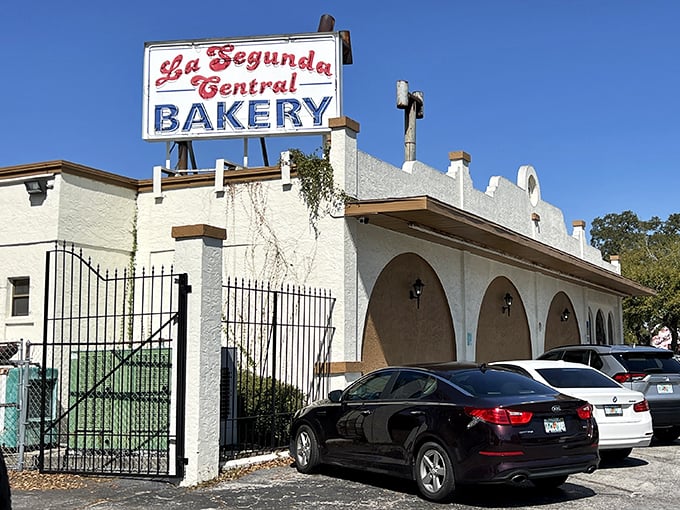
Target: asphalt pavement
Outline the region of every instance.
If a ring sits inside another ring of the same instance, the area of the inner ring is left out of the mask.
[[[541,492],[528,483],[517,486],[483,486],[464,488],[451,503],[444,505],[427,502],[419,497],[414,482],[329,467],[314,475],[300,475],[292,465],[258,470],[232,481],[224,481],[193,488],[179,487],[166,481],[125,478],[87,479],[84,487],[66,490],[13,491],[13,510],[74,509],[105,510],[112,509],[147,510],[180,508],[193,510],[224,509],[320,509],[422,509],[447,507],[455,509],[504,508],[522,509],[538,507],[542,510],[560,509],[593,510],[639,510],[646,507],[661,510],[678,508],[676,482],[680,477],[680,443],[635,449],[629,458],[617,464],[604,464],[595,473],[574,475],[560,488],[549,492]]]

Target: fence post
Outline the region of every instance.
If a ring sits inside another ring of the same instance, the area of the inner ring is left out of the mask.
[[[172,227],[172,236],[175,240],[175,250],[174,267],[177,272],[187,273],[191,291],[187,301],[186,406],[177,412],[184,412],[186,469],[181,485],[190,486],[215,478],[219,473],[219,429],[220,423],[219,406],[216,402],[216,396],[220,393],[221,357],[222,265],[222,245],[227,233],[224,229],[202,224]]]
[[[26,428],[28,423],[29,390],[30,374],[30,361],[28,358],[28,344],[26,340],[21,338],[21,359],[19,363],[20,369],[19,379],[20,379],[18,400],[19,402],[19,416],[18,439],[18,451],[17,468],[19,471],[23,470],[25,458],[26,432]]]
[[[276,399],[277,395],[276,388],[276,368],[278,364],[277,361],[277,349],[278,339],[277,332],[278,326],[277,322],[278,314],[278,291],[274,291],[272,326],[272,343],[271,384],[271,417],[272,421],[271,430],[272,432],[270,445],[273,449],[276,441],[275,432],[277,429],[277,414]]]

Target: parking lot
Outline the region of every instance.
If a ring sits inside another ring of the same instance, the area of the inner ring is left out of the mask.
[[[467,509],[471,508],[612,509],[618,510],[647,508],[662,509],[677,509],[677,481],[680,476],[680,441],[672,445],[654,445],[634,450],[630,457],[621,463],[604,465],[593,474],[574,475],[559,489],[542,494],[527,483],[517,487],[499,486],[471,487],[458,494],[453,502],[446,505],[430,503],[418,497],[415,484],[401,480],[338,469],[325,469],[316,475],[302,475],[289,466],[258,470],[238,479],[191,489],[176,487],[166,482],[128,479],[110,479],[89,483],[83,488],[67,490],[13,491],[14,510],[41,508],[46,509],[170,509],[175,508],[206,509],[327,509],[350,508],[412,509],[439,508]]]

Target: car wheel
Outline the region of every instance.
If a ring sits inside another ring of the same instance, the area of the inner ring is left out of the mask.
[[[654,436],[657,440],[661,442],[668,443],[675,441],[680,435],[680,427],[669,427],[671,428],[658,429],[654,429]]]
[[[543,489],[554,489],[565,483],[568,478],[568,475],[564,475],[560,476],[547,477],[543,478],[532,479],[532,483],[538,488]]]
[[[416,462],[415,477],[418,488],[423,497],[429,500],[440,502],[446,500],[452,496],[455,489],[455,480],[452,463],[447,452],[439,444],[432,442],[424,443],[418,452]]]
[[[632,451],[632,448],[624,448],[622,449],[600,450],[600,455],[603,460],[608,461],[621,461],[628,457]]]
[[[310,427],[306,425],[302,425],[297,430],[295,438],[295,450],[294,454],[296,467],[299,472],[307,474],[312,472],[320,465],[318,443],[316,436]]]

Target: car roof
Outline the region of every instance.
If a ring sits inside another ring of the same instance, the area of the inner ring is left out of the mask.
[[[598,371],[597,370],[587,365],[580,363],[571,362],[560,360],[509,360],[505,361],[501,361],[489,363],[490,366],[506,364],[516,366],[522,368],[540,369],[545,368],[572,368]]]
[[[477,363],[469,361],[447,361],[445,362],[432,362],[412,363],[400,366],[396,366],[384,367],[392,369],[399,368],[428,370],[436,372],[445,371],[471,369],[476,369],[481,368],[484,364]]]
[[[580,350],[585,348],[602,353],[619,353],[636,351],[643,352],[670,352],[672,351],[651,346],[641,345],[615,344],[613,345],[603,344],[577,344],[573,345],[569,345],[561,346],[550,349],[546,352],[560,351],[565,350]]]

